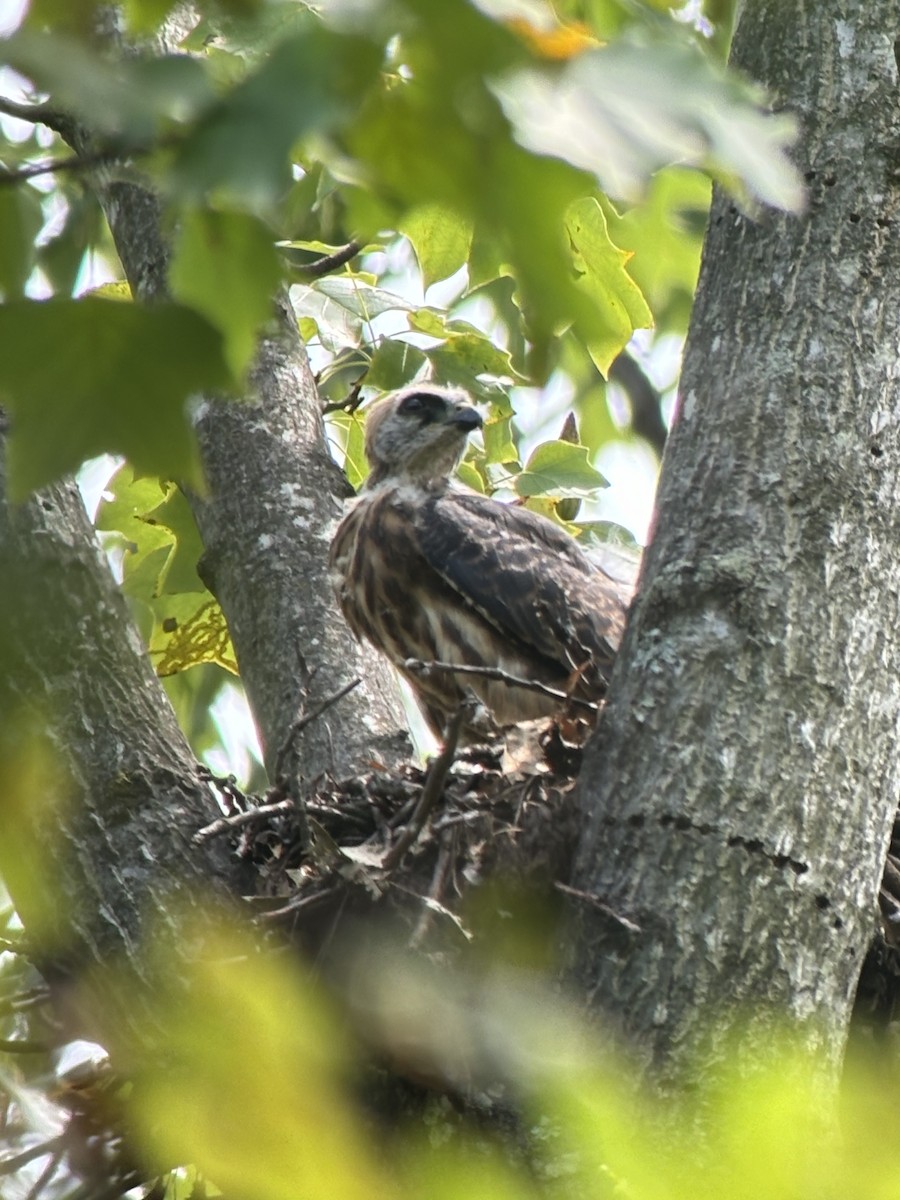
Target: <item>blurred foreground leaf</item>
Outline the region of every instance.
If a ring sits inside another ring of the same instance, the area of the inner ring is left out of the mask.
[[[147,1152],[164,1164],[193,1163],[226,1194],[264,1200],[378,1200],[394,1193],[354,1111],[344,1077],[348,1066],[347,1041],[312,983],[282,958],[260,955],[251,942],[226,934],[205,942],[203,957],[194,962],[186,979],[173,982],[157,1013],[160,1042],[133,1090],[132,1113]],[[166,952],[162,950],[161,974],[167,976]]]
[[[77,468],[84,459],[106,452],[124,454],[139,471],[182,480],[202,489],[202,471],[187,411],[187,399],[198,391],[222,389],[230,382],[218,334],[192,310],[169,303],[151,308],[90,296],[78,300],[18,301],[0,307],[0,395],[13,420],[8,452],[10,494],[16,499]]]
[[[280,278],[280,269],[271,234],[257,218],[242,213],[192,209],[183,214],[176,238],[169,278],[174,297],[203,315],[223,335],[225,355],[234,378],[242,378],[255,353],[257,331],[269,315],[274,294]]]
[[[774,115],[761,109],[759,90],[722,69],[688,40],[624,40],[574,58],[555,74],[530,68],[509,75],[494,86],[523,144],[535,152],[555,156],[596,174],[604,190],[614,198],[638,199],[656,169],[676,163],[703,168],[746,196],[784,210],[799,211],[805,199],[801,176],[786,154],[798,133],[797,121],[785,114]]]

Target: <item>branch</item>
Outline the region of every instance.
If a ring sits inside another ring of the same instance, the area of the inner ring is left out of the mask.
[[[0,1176],[12,1174],[35,1159],[47,1154],[55,1154],[60,1147],[64,1146],[64,1138],[62,1134],[45,1142],[28,1148],[16,1155],[0,1161]]]
[[[0,1039],[0,1052],[11,1053],[26,1054],[47,1053],[50,1048],[45,1042],[20,1039]]]
[[[599,706],[595,703],[572,696],[566,692],[533,680],[527,680],[510,674],[498,668],[462,665],[436,661],[425,661],[414,659],[408,659],[399,664],[403,669],[416,673],[426,673],[431,670],[436,670],[461,674],[475,675],[502,682],[510,686],[519,687],[546,695],[563,703],[569,703],[596,712]]]
[[[71,124],[71,117],[47,104],[35,104],[19,103],[8,98],[0,96],[0,113],[34,124],[42,124],[58,133],[64,133]]]
[[[210,838],[228,830],[238,828],[251,823],[258,819],[291,811],[295,807],[295,803],[291,796],[278,801],[249,809],[230,816],[220,818],[199,830],[192,836],[192,842],[199,845]]]
[[[126,157],[121,150],[102,150],[93,154],[68,156],[67,158],[50,160],[9,171],[0,171],[0,185],[10,185],[48,174],[57,174],[67,171],[78,172],[119,161]]]
[[[296,266],[295,270],[304,277],[311,278],[320,278],[346,264],[359,254],[362,248],[361,242],[351,241],[331,254],[323,256],[307,264]]]
[[[642,931],[640,926],[617,912],[593,894],[567,885],[557,880],[554,884],[555,888],[562,893],[589,904],[603,913],[619,924],[629,932],[633,934],[640,934]]]
[[[667,441],[668,431],[661,413],[661,396],[637,362],[624,350],[614,361],[610,369],[609,378],[620,384],[627,394],[631,411],[631,425],[633,432],[648,442],[660,459]]]

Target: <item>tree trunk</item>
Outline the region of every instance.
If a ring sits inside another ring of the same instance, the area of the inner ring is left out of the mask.
[[[298,774],[308,781],[326,771],[339,777],[374,759],[393,765],[410,752],[396,681],[388,665],[353,639],[337,607],[327,575],[327,546],[350,488],[328,453],[316,387],[289,303],[284,299],[260,348],[253,376],[254,400],[235,404],[211,400],[202,409],[197,428],[210,493],[205,497],[189,496],[205,547],[201,573],[225,613],[270,773],[297,717],[309,713],[355,677],[363,683],[320,718],[308,724],[292,748]],[[160,231],[158,200],[139,185],[98,182],[97,191],[135,297],[149,301],[165,293],[167,250]]]
[[[593,1007],[613,1016],[662,1085],[724,1055],[724,1031],[739,1032],[749,1056],[765,1055],[765,1030],[780,1021],[837,1069],[862,959],[876,920],[875,899],[900,781],[896,742],[900,706],[899,563],[895,513],[900,499],[896,331],[900,300],[900,241],[897,237],[900,129],[894,44],[898,13],[893,0],[819,0],[814,5],[747,0],[732,56],[801,119],[800,159],[810,188],[804,216],[744,215],[719,193],[714,201],[683,373],[679,414],[664,458],[656,529],[601,728],[584,765],[582,798],[590,814],[576,870],[576,885],[641,926],[633,935],[587,902],[579,909],[573,971]]]
[[[51,486],[14,509],[0,496],[0,867],[28,933],[30,951],[50,981],[62,985],[88,967],[115,960],[135,966],[136,937],[147,918],[164,927],[191,909],[201,891],[207,909],[218,885],[220,897],[239,890],[238,864],[225,845],[191,846],[191,833],[214,818],[218,810],[149,661],[73,482]]]

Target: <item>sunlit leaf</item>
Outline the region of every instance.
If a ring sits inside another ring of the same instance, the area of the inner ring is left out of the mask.
[[[413,209],[404,216],[400,224],[400,229],[410,240],[422,273],[425,289],[436,281],[449,277],[466,262],[471,242],[472,232],[471,225],[452,211],[438,205],[423,205]]]
[[[279,263],[270,231],[254,217],[244,213],[193,209],[182,214],[175,242],[169,277],[174,296],[206,317],[223,334],[225,354],[234,377],[242,376],[253,358],[258,330],[270,313],[272,298],[280,277]]]
[[[560,441],[549,441],[539,444],[529,458],[522,472],[515,481],[515,489],[519,495],[525,497],[558,493],[589,493],[599,488],[607,486],[607,480],[591,465],[586,447]]]
[[[8,450],[10,494],[18,498],[77,467],[86,458],[106,452],[122,453],[141,471],[180,479],[202,488],[202,473],[186,406],[188,397],[205,389],[223,389],[229,382],[218,334],[191,310],[168,303],[150,308],[94,297],[78,300],[20,301],[0,306],[0,393],[13,418]]]
[[[710,181],[696,172],[678,168],[670,168],[658,172],[651,181],[643,200],[618,212],[608,201],[603,204],[611,239],[616,245],[633,253],[628,265],[628,273],[642,290],[655,315],[657,325],[675,323],[679,332],[685,330],[699,270],[700,256],[711,191]]]
[[[595,199],[584,199],[571,206],[565,221],[580,284],[592,300],[596,313],[596,320],[578,328],[598,369],[606,376],[613,360],[629,341],[634,329],[652,326],[652,314],[638,287],[624,268],[631,254],[619,249],[610,241],[603,211]]]

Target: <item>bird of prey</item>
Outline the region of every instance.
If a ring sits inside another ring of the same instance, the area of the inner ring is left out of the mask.
[[[413,671],[405,665],[410,660],[493,668],[512,678],[543,684],[580,699],[595,700],[603,696],[625,623],[626,603],[622,587],[586,557],[574,539],[553,522],[522,507],[505,504],[450,481],[471,432],[484,424],[466,392],[422,383],[398,391],[375,403],[367,417],[365,446],[371,472],[338,529],[331,546],[330,569],[338,600],[351,629],[383,652],[409,680],[433,731],[440,737],[470,688],[476,693],[496,727],[553,714],[565,701],[499,679],[438,669]]]

